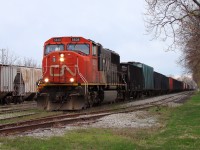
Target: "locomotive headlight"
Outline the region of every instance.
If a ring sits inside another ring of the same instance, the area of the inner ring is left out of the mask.
[[[70,81],[72,83],[75,81],[74,78],[70,78],[69,82]]]
[[[60,54],[60,60],[59,58],[60,62],[64,62],[64,54]]]
[[[63,58],[64,56],[64,54],[60,54],[60,57]]]
[[[46,78],[44,80],[46,83],[50,81],[48,80],[50,79]]]
[[[62,57],[60,57],[60,62],[64,62],[64,58]]]

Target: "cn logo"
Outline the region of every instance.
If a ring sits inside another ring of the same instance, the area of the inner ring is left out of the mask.
[[[57,68],[59,68],[59,65],[51,65],[50,68],[50,76],[55,76],[53,77],[58,76],[63,76],[65,72],[66,69],[72,76],[76,76],[76,64],[74,68],[75,71],[73,73],[72,71],[67,65],[63,65],[60,69],[60,73],[56,74],[54,73],[54,69]]]

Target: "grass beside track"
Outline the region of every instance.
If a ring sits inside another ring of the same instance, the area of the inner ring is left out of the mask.
[[[121,129],[83,129],[65,132],[67,133],[64,136],[47,138],[45,139],[40,139],[29,137],[5,138],[0,138],[0,149],[31,150],[65,150],[71,149],[75,150],[84,149],[88,150],[89,149],[95,150],[98,149],[102,150],[107,149],[119,150],[124,149],[128,150],[137,149],[153,149],[151,150],[159,149],[157,150],[164,149],[168,150],[171,149],[175,150],[186,149],[199,149],[200,145],[200,93],[198,93],[189,100],[183,105],[179,107],[173,108],[165,107],[157,108],[153,108],[149,110],[151,114],[159,116],[159,122],[161,126],[149,129],[127,129],[129,128]]]

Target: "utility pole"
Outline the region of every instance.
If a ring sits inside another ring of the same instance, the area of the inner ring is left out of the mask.
[[[4,57],[6,56],[5,53],[6,49],[0,49],[1,53],[2,53],[1,58],[1,63],[3,66],[5,62],[4,61]]]

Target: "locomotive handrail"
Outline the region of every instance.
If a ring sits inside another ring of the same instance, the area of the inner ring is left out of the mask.
[[[47,56],[46,58],[46,64],[45,68],[46,68],[45,72],[42,74],[46,74],[48,65],[47,64]]]
[[[79,75],[85,84],[85,96],[87,94],[88,84],[88,83],[84,76],[80,73],[78,63],[78,57],[77,59],[77,63],[76,68],[77,66],[77,71]]]

